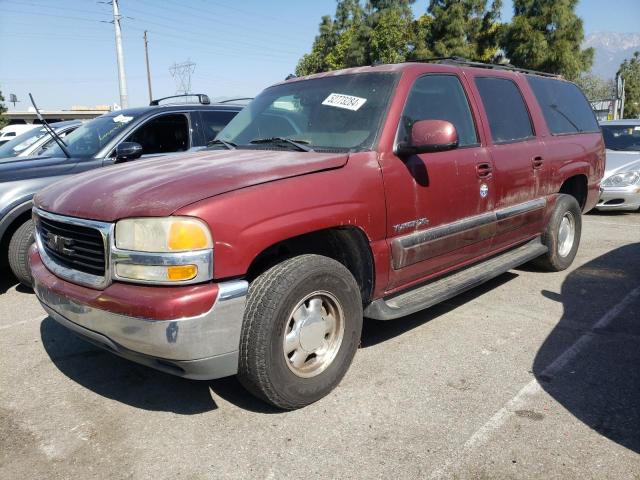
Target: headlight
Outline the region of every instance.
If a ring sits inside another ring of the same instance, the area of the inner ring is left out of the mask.
[[[613,175],[604,180],[602,183],[603,186],[612,187],[625,187],[633,185],[640,183],[640,171],[630,171],[632,172],[621,173]]]
[[[169,217],[165,218],[140,218],[124,219],[115,224],[115,246],[111,253],[114,267],[113,271],[114,279],[131,282],[161,284],[179,284],[203,282],[211,279],[213,275],[213,243],[211,234],[206,224],[200,220],[189,217]]]
[[[116,248],[144,252],[178,252],[209,249],[213,247],[210,231],[204,222],[194,218],[186,217],[171,217],[167,218],[139,218],[125,219],[117,222],[115,230]]]

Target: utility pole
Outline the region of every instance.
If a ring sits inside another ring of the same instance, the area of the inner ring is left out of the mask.
[[[128,108],[128,98],[125,71],[124,70],[124,58],[122,44],[122,39],[120,21],[122,17],[121,17],[119,9],[118,0],[112,0],[113,12],[113,21],[115,33],[117,60],[119,79],[120,103],[122,108]]]
[[[148,43],[147,32],[145,29],[144,34],[144,39],[145,53],[146,65],[148,85],[149,100],[151,103],[153,99],[152,92],[151,78],[149,61],[148,48]]]

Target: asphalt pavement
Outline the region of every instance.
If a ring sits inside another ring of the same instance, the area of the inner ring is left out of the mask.
[[[84,342],[47,317],[32,293],[18,286],[5,269],[0,272],[0,478],[218,479],[345,478],[444,479],[640,479],[640,214],[597,214],[584,216],[582,243],[574,265],[564,273],[543,273],[526,266],[503,275],[493,281],[437,307],[392,322],[365,321],[362,345],[346,378],[331,395],[305,409],[282,413],[249,396],[234,378],[203,382],[179,379],[124,360]]]

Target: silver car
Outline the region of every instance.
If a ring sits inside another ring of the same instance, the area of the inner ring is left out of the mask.
[[[640,119],[618,120],[601,122],[602,131],[606,148],[606,170],[601,186],[602,193],[596,209],[601,210],[636,211],[640,209]]]
[[[15,137],[11,140],[0,146],[0,159],[15,157],[22,157],[39,155],[50,146],[55,143],[51,136],[46,132],[45,128],[35,124],[33,128]],[[70,133],[80,126],[82,122],[78,120],[67,121],[51,123],[50,126],[61,138]]]

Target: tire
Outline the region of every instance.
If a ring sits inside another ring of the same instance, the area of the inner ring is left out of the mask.
[[[363,320],[362,301],[359,287],[349,270],[337,261],[323,256],[305,254],[283,261],[257,277],[250,285],[241,336],[238,373],[238,378],[245,388],[259,398],[281,409],[291,410],[303,407],[324,397],[336,387],[347,371],[359,346]],[[285,334],[288,339],[296,340],[285,344]]]
[[[9,243],[9,267],[20,283],[30,288],[34,282],[31,279],[31,270],[29,267],[29,249],[35,240],[33,237],[33,220],[27,220],[14,232]]]
[[[576,199],[569,195],[561,194],[557,200],[555,207],[545,231],[542,236],[542,243],[548,248],[548,252],[544,255],[534,260],[534,263],[539,267],[545,270],[555,272],[564,270],[571,265],[576,255],[580,241],[582,220],[581,211],[580,207]],[[565,235],[567,227],[571,229],[573,234],[567,233],[568,237]],[[566,222],[570,223],[568,227]]]

